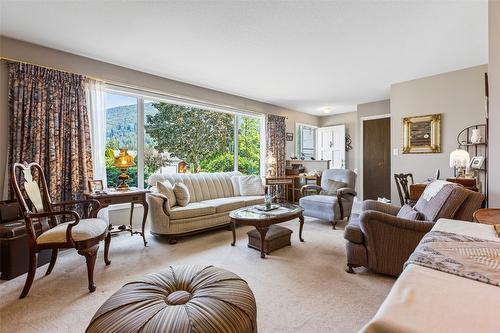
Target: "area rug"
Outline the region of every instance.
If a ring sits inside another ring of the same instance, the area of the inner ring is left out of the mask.
[[[303,234],[305,243],[298,242],[298,220],[280,224],[293,230],[292,245],[273,252],[264,259],[260,258],[259,252],[247,247],[246,233],[251,227],[237,227],[237,246],[231,247],[231,231],[221,230],[182,239],[175,245],[171,245],[148,234],[148,246],[144,248],[141,237],[124,234],[112,238],[110,253],[111,265],[106,267],[103,261],[103,244],[99,251],[95,273],[96,292],[88,294],[86,268],[84,258],[71,251],[62,252],[51,275],[44,277],[46,266],[39,268],[29,295],[24,300],[17,299],[25,282],[26,274],[13,280],[0,282],[0,332],[83,332],[95,312],[104,301],[128,281],[148,273],[154,272],[171,265],[196,264],[210,264],[230,270],[245,279],[255,294],[258,308],[258,329],[260,333],[275,332],[355,332],[373,316],[394,283],[394,279],[360,270],[357,275],[345,273],[345,242],[343,238],[343,224],[339,224],[338,230],[333,230],[328,222],[306,218]]]

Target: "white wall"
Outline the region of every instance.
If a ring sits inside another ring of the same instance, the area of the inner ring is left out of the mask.
[[[356,153],[358,148],[357,131],[357,112],[349,112],[333,115],[320,117],[320,127],[324,127],[338,125],[345,125],[346,130],[346,134],[350,135],[352,142],[351,147],[352,145],[353,149],[346,152],[346,168],[353,170],[357,168],[356,159]]]
[[[500,1],[495,1],[489,0],[489,68],[488,72],[489,78],[490,111],[489,161],[489,207],[500,207]]]
[[[449,167],[449,153],[457,147],[456,137],[461,130],[472,125],[485,123],[485,105],[484,74],[487,70],[487,64],[474,67],[391,85],[391,135],[392,149],[399,148],[399,156],[392,156],[391,165],[392,174],[403,172],[412,172],[417,182],[425,180],[434,175],[436,169],[440,169],[443,179],[452,175],[452,171]],[[442,120],[441,139],[442,153],[430,154],[401,154],[402,140],[402,118],[412,116],[431,114],[442,113]],[[397,192],[393,183],[392,192],[392,200],[397,203]]]

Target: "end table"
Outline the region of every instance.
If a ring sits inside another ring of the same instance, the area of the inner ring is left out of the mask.
[[[115,233],[125,231],[130,232],[131,236],[135,234],[139,234],[143,237],[144,247],[147,243],[145,236],[145,225],[147,218],[149,207],[146,198],[146,194],[151,192],[149,190],[134,188],[132,188],[127,191],[116,191],[104,193],[98,193],[84,192],[84,197],[87,199],[94,199],[100,202],[100,209],[105,208],[111,205],[127,203],[131,203],[131,208],[129,226],[122,230],[110,224],[110,232]],[[142,231],[134,231],[132,225],[134,206],[136,203],[141,204],[144,208],[142,224]]]

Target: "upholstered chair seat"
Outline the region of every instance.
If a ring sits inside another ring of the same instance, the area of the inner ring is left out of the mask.
[[[71,229],[71,233],[74,241],[78,242],[88,240],[97,237],[105,232],[108,227],[107,221],[95,218],[90,218],[88,219],[81,219],[79,223]],[[36,240],[37,244],[56,243],[63,243],[67,242],[66,233],[69,224],[74,222],[67,222],[56,225],[54,228],[48,230],[40,235]]]

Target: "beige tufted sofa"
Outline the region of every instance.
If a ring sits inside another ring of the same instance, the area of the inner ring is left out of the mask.
[[[229,225],[229,212],[242,207],[263,203],[265,196],[242,196],[236,195],[230,178],[235,175],[242,175],[238,172],[224,172],[222,173],[176,174],[153,174],[148,180],[151,192],[147,197],[150,210],[150,230],[152,234],[166,237],[171,244],[176,243],[178,237],[192,234]],[[183,207],[177,206],[170,207],[166,196],[157,191],[156,182],[167,180],[172,184],[183,182],[188,187],[190,198],[189,204]]]

